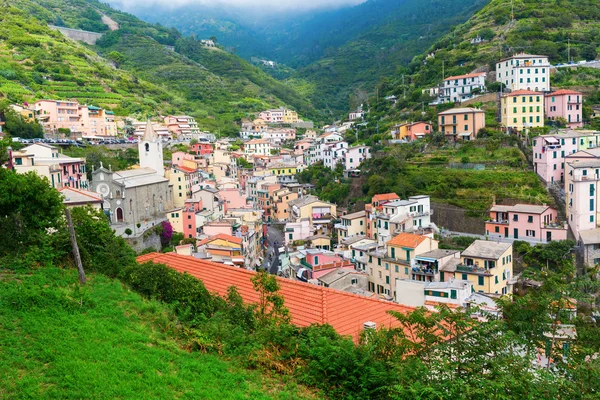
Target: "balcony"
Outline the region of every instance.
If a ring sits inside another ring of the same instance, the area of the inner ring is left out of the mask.
[[[491,220],[486,220],[486,223],[497,224],[505,225],[509,225],[509,220],[499,219],[489,219]]]
[[[413,273],[418,275],[433,276],[437,273],[436,272],[432,267],[424,266],[416,266],[411,269]]]
[[[493,275],[489,272],[490,271],[483,268],[480,268],[474,265],[457,264],[456,268],[456,272],[464,272],[483,275]]]
[[[334,226],[335,229],[345,230],[346,232],[348,229],[348,227],[340,223],[336,224]]]
[[[322,222],[326,221],[329,222],[332,218],[332,214],[328,213],[324,214],[312,214],[312,218],[313,222]]]
[[[599,180],[599,176],[594,174],[592,175],[588,175],[576,174],[573,176],[573,180],[574,182],[591,181],[595,181]]]
[[[313,268],[314,267],[310,264],[304,259],[302,259],[300,263],[303,266],[310,269],[311,271]]]

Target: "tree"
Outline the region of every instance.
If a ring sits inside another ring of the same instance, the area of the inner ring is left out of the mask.
[[[43,137],[44,133],[42,126],[36,121],[26,121],[22,116],[6,106],[0,106],[0,120],[5,121],[4,131],[12,137],[17,137],[30,139],[33,138],[39,138]]]
[[[596,46],[592,44],[587,44],[589,45],[584,46],[581,51],[581,55],[584,59],[588,61],[592,61],[596,59],[597,55],[597,48]]]
[[[111,60],[117,68],[123,63],[126,61],[126,57],[121,53],[117,51],[112,51],[106,55],[107,59]]]
[[[63,213],[63,204],[59,192],[52,188],[47,178],[42,178],[34,173],[21,174],[5,169],[0,168],[0,231],[5,233],[0,241],[0,256],[11,254],[18,254],[24,252],[30,245],[43,243],[59,229],[64,228]]]
[[[259,300],[256,306],[255,313],[257,321],[261,326],[286,323],[290,321],[289,310],[284,305],[284,297],[279,293],[280,287],[275,276],[271,275],[264,271],[259,271],[251,279],[254,289],[259,295]]]
[[[133,232],[130,228],[126,228],[124,232],[127,236],[131,236],[133,233]]]
[[[210,37],[209,40],[213,41],[216,45],[217,41],[217,37],[213,35],[213,36]]]
[[[489,40],[488,41],[494,38],[495,34],[493,30],[491,28],[487,27],[482,29],[478,32],[478,36],[482,38],[481,39],[485,40]]]

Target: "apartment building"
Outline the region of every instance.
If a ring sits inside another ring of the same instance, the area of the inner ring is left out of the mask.
[[[169,180],[171,185],[173,185],[174,207],[184,207],[186,200],[190,199],[192,195],[192,187],[199,184],[200,180],[200,174],[198,170],[184,166],[174,165],[166,171],[166,176]]]
[[[58,148],[42,143],[37,143],[28,146],[18,151],[12,152],[12,166],[17,173],[21,173],[34,172],[42,177],[46,177],[53,188],[59,189],[66,187],[77,189],[89,189],[89,182],[87,179],[86,160],[83,158],[77,158],[66,156],[60,153]]]
[[[472,140],[476,138],[479,130],[485,127],[485,113],[483,110],[467,107],[469,108],[456,108],[445,111],[438,114],[438,121],[439,131],[443,133],[449,141],[466,140]]]
[[[395,193],[387,193],[385,194],[380,194],[374,195],[370,204],[366,204],[365,207],[367,226],[366,234],[367,238],[371,239],[375,239],[376,229],[376,225],[375,221],[377,213],[383,211],[383,205],[391,201],[398,200],[401,198]]]
[[[503,238],[518,240],[525,240],[534,243],[546,243],[558,240],[567,240],[567,235],[568,225],[558,219],[558,211],[550,206],[544,205],[516,204],[511,206],[505,205],[493,205],[489,212],[489,218],[485,224],[486,235],[492,240]]]
[[[372,211],[371,216],[373,225],[372,228],[373,239],[377,240],[381,244],[386,242],[398,234],[403,232],[418,233],[422,235],[429,236],[433,235],[431,220],[432,211],[430,205],[430,200],[429,196],[420,195],[422,196],[413,196],[406,200],[395,200],[387,202],[383,204],[381,210]]]
[[[440,88],[437,103],[451,103],[449,102],[459,103],[463,101],[471,99],[485,92],[486,88],[485,83],[486,73],[484,72],[475,73],[457,76],[452,76],[445,79]]]
[[[368,290],[375,293],[385,295],[392,298],[396,296],[395,289],[396,279],[409,279],[412,267],[416,264],[415,256],[434,250],[438,248],[438,242],[431,238],[425,236],[408,233],[401,233],[386,243],[386,246],[380,246],[376,250],[367,253],[368,260],[366,270],[369,277],[369,283]]]
[[[196,121],[193,117],[185,115],[180,115],[178,116],[168,116],[164,118],[164,123],[168,129],[173,135],[174,137],[178,137],[181,135],[185,135],[189,136],[197,134],[200,134],[200,131]]]
[[[253,139],[243,144],[244,153],[248,156],[260,155],[265,156],[271,156],[271,145],[269,140],[261,139]]]
[[[344,215],[340,217],[341,223],[335,224],[334,229],[336,230],[339,244],[345,239],[355,236],[364,236],[366,233],[366,215],[365,211],[361,211],[350,214]]]
[[[99,107],[82,105],[75,101],[41,100],[34,103],[33,108],[36,116],[42,125],[46,134],[58,134],[58,129],[69,129],[72,135],[90,138],[101,137],[113,137],[117,135],[117,130],[114,113],[103,109]]]
[[[426,122],[419,121],[419,122],[408,123],[398,124],[393,127],[391,132],[393,139],[398,140],[412,141],[423,138],[427,135],[433,133],[433,128],[431,124]]]
[[[550,64],[547,56],[522,53],[500,61],[496,65],[496,81],[502,83],[509,89],[513,91],[522,90],[541,92],[550,92]]]
[[[329,225],[332,219],[336,216],[337,206],[334,204],[320,200],[320,199],[315,196],[309,195],[288,202],[289,210],[290,220],[296,221],[304,219],[308,219],[314,232],[327,233]]]
[[[526,90],[518,90],[504,95],[501,100],[502,126],[509,131],[524,132],[532,128],[544,126],[544,97],[543,93]]]
[[[348,151],[348,143],[343,141],[329,144],[321,144],[321,148],[324,166],[333,170],[340,164],[344,164],[346,152]]]
[[[357,169],[362,163],[371,157],[370,147],[366,146],[357,146],[353,147],[349,147],[344,155],[344,170],[349,171]]]
[[[490,241],[481,240],[477,240],[464,251],[463,251],[459,260],[452,262],[448,262],[440,269],[440,281],[456,280],[469,281],[473,284],[473,291],[490,294],[505,294],[512,293],[513,287],[513,268],[512,255],[513,253],[512,244],[508,243],[498,243]]]
[[[583,127],[583,93],[571,90],[563,89],[545,95],[545,105],[546,117],[551,120],[554,121],[560,118],[564,119],[567,123],[568,128],[573,129]]]

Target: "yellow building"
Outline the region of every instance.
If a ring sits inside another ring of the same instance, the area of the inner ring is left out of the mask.
[[[287,202],[289,208],[288,213],[290,222],[296,222],[306,218],[310,221],[310,225],[317,231],[323,231],[320,233],[326,233],[327,228],[330,223],[332,218],[336,216],[337,206],[334,204],[319,200],[316,196],[308,195],[292,201]]]
[[[298,165],[287,165],[278,163],[268,167],[271,174],[275,176],[294,176],[302,170]]]
[[[395,297],[395,291],[396,279],[410,279],[412,266],[416,265],[415,260],[415,256],[438,249],[438,241],[425,236],[404,232],[396,236],[388,242],[386,247],[381,247],[374,251],[368,252],[367,272],[369,276],[368,290],[375,293]]]
[[[294,111],[284,108],[283,113],[283,122],[291,124],[296,123],[299,121],[298,113]]]
[[[183,225],[183,208],[178,208],[171,210],[166,213],[166,216],[172,226],[174,232],[182,233],[184,232]]]
[[[501,102],[502,124],[506,129],[520,132],[535,127],[544,127],[544,97],[543,93],[536,92],[525,90],[519,90],[507,94],[502,97]]]
[[[364,210],[358,212],[342,216],[340,223],[336,224],[334,228],[336,229],[338,238],[338,245],[345,239],[355,236],[362,235],[366,235],[366,213]]]
[[[503,294],[512,293],[512,284],[510,283],[513,274],[512,253],[513,253],[512,244],[508,243],[499,243],[483,240],[477,240],[463,252],[459,263],[448,263],[440,270],[440,280],[445,281],[449,281],[452,277],[456,280],[469,280],[473,285],[473,291],[491,294]]]
[[[184,206],[187,199],[191,198],[192,192],[192,187],[197,181],[198,172],[194,169],[182,166],[174,166],[168,170],[167,168],[166,176],[169,180],[171,185],[173,185],[174,206],[179,208]]]

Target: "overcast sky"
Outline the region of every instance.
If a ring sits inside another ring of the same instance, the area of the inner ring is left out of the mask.
[[[205,5],[213,7],[232,7],[241,9],[252,8],[256,10],[257,7],[263,8],[265,12],[299,10],[305,11],[313,9],[336,8],[341,6],[356,5],[362,3],[367,0],[109,0],[110,3],[119,8],[135,14],[135,8],[140,7],[147,8],[151,6],[158,5],[173,7],[195,4]]]

